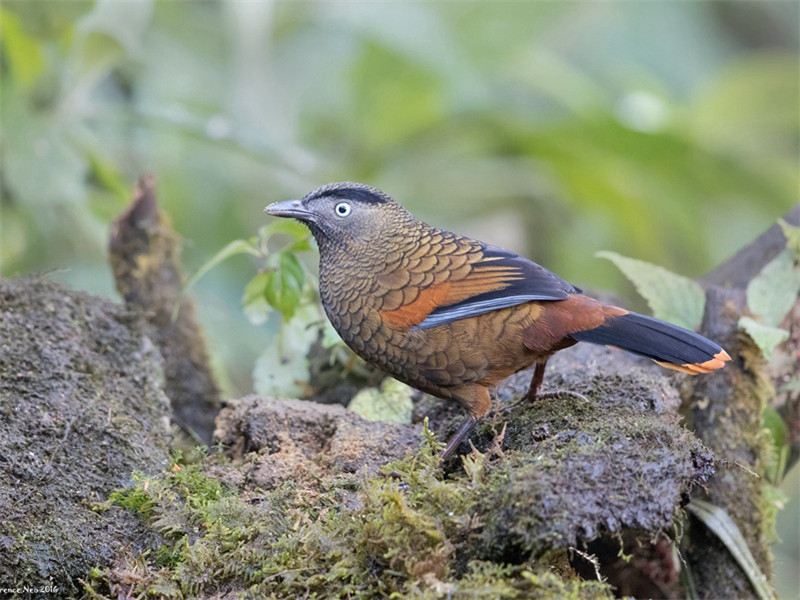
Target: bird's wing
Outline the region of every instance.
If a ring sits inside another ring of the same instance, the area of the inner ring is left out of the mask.
[[[431,246],[436,252],[428,256],[422,256],[418,262],[415,258],[406,266],[391,273],[395,282],[407,282],[403,288],[404,301],[397,306],[390,304],[380,314],[390,325],[401,328],[424,329],[438,326],[485,313],[531,301],[563,300],[579,290],[543,267],[514,253],[498,248],[474,242],[449,242],[445,239],[444,244],[435,243]],[[445,251],[451,248],[454,243],[457,250]]]

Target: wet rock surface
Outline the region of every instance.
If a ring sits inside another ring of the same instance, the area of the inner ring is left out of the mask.
[[[339,405],[330,405],[298,400],[249,396],[236,400],[229,401],[218,417],[215,438],[231,448],[230,455],[249,486],[269,490],[274,489],[284,482],[356,475],[374,475],[380,466],[409,455],[417,450],[422,439],[422,428],[418,425],[401,425],[368,421]]]
[[[92,567],[106,565],[123,549],[140,552],[153,545],[154,534],[127,511],[117,507],[95,511],[92,504],[105,501],[114,489],[130,483],[133,470],[156,473],[167,464],[169,437],[169,403],[162,390],[161,358],[135,320],[125,309],[108,301],[66,289],[42,278],[0,279],[0,474],[0,581],[10,587],[56,585],[64,598],[77,594],[79,581]]]

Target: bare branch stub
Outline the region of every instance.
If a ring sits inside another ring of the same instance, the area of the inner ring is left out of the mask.
[[[133,199],[126,211],[114,221],[110,237],[110,260],[117,288],[128,307],[141,313],[152,327],[152,337],[164,357],[165,390],[172,403],[175,420],[183,429],[193,433],[205,443],[210,443],[214,429],[214,419],[220,407],[220,393],[211,370],[202,332],[196,318],[193,302],[181,293],[184,280],[180,257],[181,250],[179,237],[171,227],[166,217],[159,211],[153,175],[145,175],[139,181],[133,193]],[[177,319],[172,319],[176,303],[179,307]]]
[[[776,223],[750,244],[738,251],[735,255],[700,279],[700,283],[706,287],[715,286],[745,289],[749,283],[761,270],[771,260],[786,247],[786,239],[780,226]],[[800,202],[784,216],[782,220],[791,225],[800,226]]]
[[[777,409],[787,424],[789,434],[790,454],[785,468],[787,472],[800,458],[800,390],[788,384],[797,378],[800,368],[800,296],[780,326],[789,331],[789,339],[777,347],[767,367],[767,375],[775,387],[775,393],[769,401],[770,406]],[[734,256],[704,277],[700,282],[707,287],[717,286],[745,290],[752,279],[786,247],[786,239],[780,226],[776,223],[750,244],[738,252]],[[800,228],[800,202],[783,217],[784,222]]]
[[[695,432],[714,453],[717,460],[717,474],[708,482],[707,491],[709,501],[725,510],[737,525],[763,573],[771,580],[772,560],[762,497],[767,450],[762,432],[764,407],[770,406],[781,409],[789,427],[793,450],[790,462],[800,456],[800,412],[797,393],[787,391],[776,393],[800,368],[800,297],[782,325],[791,332],[789,340],[778,348],[769,364],[752,340],[738,328],[739,317],[747,313],[746,289],[750,281],[786,247],[786,239],[780,226],[776,224],[700,281],[706,288],[706,307],[701,332],[721,343],[733,358],[732,363],[715,376],[694,380],[688,408]],[[701,597],[746,597],[755,595],[748,580],[725,546],[698,521],[692,518],[686,541],[686,557]],[[800,203],[783,218],[788,223],[800,227]]]

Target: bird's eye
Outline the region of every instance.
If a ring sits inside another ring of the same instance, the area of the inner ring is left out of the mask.
[[[351,211],[351,207],[349,203],[345,202],[341,202],[336,205],[334,209],[337,215],[341,217],[345,217],[349,215]]]

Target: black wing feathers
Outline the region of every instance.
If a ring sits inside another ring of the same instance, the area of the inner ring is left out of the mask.
[[[484,245],[484,259],[472,266],[479,267],[483,265],[495,267],[506,267],[514,273],[505,287],[473,296],[451,305],[438,307],[422,322],[414,329],[424,329],[450,323],[458,320],[517,305],[532,301],[553,301],[566,299],[570,294],[580,293],[580,290],[543,267],[512,252],[492,246]]]

